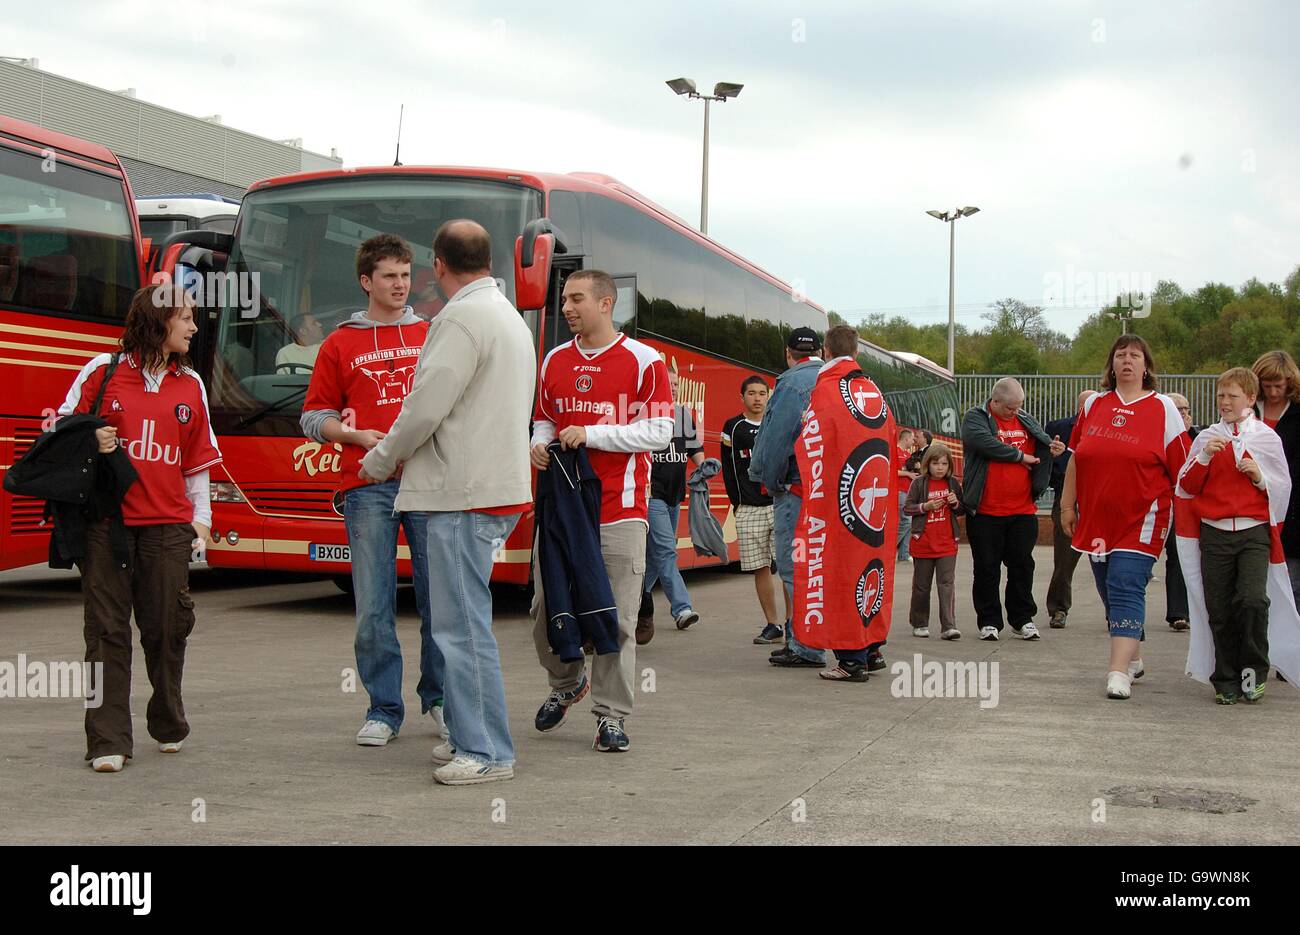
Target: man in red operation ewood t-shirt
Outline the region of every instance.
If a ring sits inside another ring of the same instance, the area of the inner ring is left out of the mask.
[[[358,671],[371,702],[356,742],[364,746],[383,746],[397,735],[404,719],[401,648],[397,638],[395,596],[398,529],[404,529],[411,555],[416,601],[421,620],[421,674],[417,689],[423,713],[431,713],[441,734],[447,734],[442,715],[444,660],[432,637],[427,577],[425,513],[395,513],[399,479],[368,486],[358,475],[360,459],[384,437],[395,421],[410,390],[429,326],[405,304],[410,290],[411,251],[401,237],[383,233],[364,241],[357,252],[356,265],[359,282],[368,299],[367,307],[341,323],[321,344],[300,419],[304,433],[317,441],[343,445],[340,486],[344,491],[344,515],[349,544],[357,623],[355,647]]]
[[[566,449],[585,444],[592,468],[601,479],[600,539],[603,558],[617,608],[620,652],[593,656],[590,686],[598,723],[594,748],[606,752],[625,751],[630,744],[623,725],[633,706],[635,669],[635,628],[645,564],[651,452],[663,449],[672,440],[674,419],[666,366],[656,350],[615,330],[611,316],[617,296],[613,281],[604,271],[586,270],[571,275],[564,286],[563,314],[575,338],[551,351],[543,361],[531,443],[533,466],[545,471],[550,461],[546,446],[556,438]],[[569,708],[589,691],[584,659],[565,664],[550,648],[539,575],[533,608],[535,646],[553,691],[537,714],[535,726],[545,732],[560,726]]]

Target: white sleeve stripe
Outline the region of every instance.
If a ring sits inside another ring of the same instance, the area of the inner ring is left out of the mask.
[[[220,450],[217,439],[211,423],[210,409],[206,392],[206,389],[202,380],[196,372],[187,368],[184,372],[193,378],[198,385],[203,406],[203,415],[209,431],[209,439],[213,450],[217,451],[220,457]]]
[[[71,414],[80,403],[82,386],[91,373],[110,362],[112,358],[112,353],[103,353],[95,357],[84,366],[74,380],[63,403],[57,411],[57,415],[61,417]]]

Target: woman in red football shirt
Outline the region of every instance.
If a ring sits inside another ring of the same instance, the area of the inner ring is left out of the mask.
[[[1173,400],[1156,392],[1156,368],[1148,345],[1139,335],[1125,334],[1113,344],[1102,380],[1103,392],[1088,399],[1078,416],[1070,442],[1071,456],[1062,492],[1061,523],[1075,550],[1089,555],[1096,583],[1105,608],[1111,638],[1107,696],[1116,699],[1129,698],[1132,681],[1144,673],[1139,644],[1144,639],[1145,589],[1172,525],[1172,492],[1188,451],[1188,435]]]
[[[138,290],[127,312],[119,362],[104,388],[98,412],[108,425],[96,431],[101,455],[123,447],[138,475],[121,503],[129,559],[124,566],[115,558],[109,520],[92,521],[87,526],[85,558],[81,562],[86,662],[94,664],[98,706],[86,708],[87,759],[97,772],[118,772],[133,754],[130,691],[132,648],[131,618],[133,610],[153,692],[147,708],[147,728],[162,752],[178,752],[189,731],[180,693],[187,638],[196,621],[187,582],[190,558],[208,539],[210,527],[209,469],[222,459],[209,423],[206,393],[198,375],[188,365],[189,344],[195,329],[192,301],[181,291],[165,284]],[[88,363],[77,376],[58,414],[89,413],[107,375],[113,355],[103,353]]]

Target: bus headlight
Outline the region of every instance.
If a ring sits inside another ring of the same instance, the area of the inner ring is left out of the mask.
[[[226,538],[229,545],[234,546],[238,544],[240,537],[236,531],[231,530],[226,534]]]
[[[227,482],[211,482],[210,487],[210,501],[215,502],[240,503],[246,502],[246,499],[234,483]]]

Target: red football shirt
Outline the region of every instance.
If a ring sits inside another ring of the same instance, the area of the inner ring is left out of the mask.
[[[541,364],[541,387],[534,415],[535,421],[552,423],[556,432],[570,426],[624,426],[646,418],[665,418],[671,423],[673,411],[667,368],[656,350],[621,333],[613,344],[595,353],[578,348],[576,338],[550,351]],[[597,432],[589,435],[587,455],[602,484],[601,524],[606,525],[629,520],[647,521],[651,453],[603,450]]]
[[[896,447],[894,454],[894,464],[893,489],[896,494],[906,494],[910,488],[912,482],[911,478],[900,476],[899,472],[905,469],[910,453]]]
[[[945,503],[941,509],[923,513],[926,523],[924,530],[920,536],[913,535],[909,545],[909,553],[915,558],[939,558],[958,554],[958,541],[953,533],[950,507]],[[929,478],[927,482],[927,499],[935,499],[946,496],[949,491],[947,479]],[[909,522],[912,517],[905,517]]]
[[[209,420],[206,393],[198,374],[187,368],[169,367],[160,378],[147,378],[131,355],[125,355],[108,383],[99,410],[100,416],[117,430],[118,439],[137,472],[138,480],[129,488],[122,505],[125,525],[136,526],[193,522],[194,508],[186,495],[184,478],[212,467],[222,460]],[[99,354],[79,372],[58,414],[88,413],[105,375],[111,354]]]
[[[1189,440],[1181,417],[1170,397],[1150,391],[1125,404],[1114,390],[1090,397],[1078,417],[1070,441],[1076,472],[1077,524],[1072,544],[1076,551],[1105,555],[1112,551],[1130,551],[1158,558],[1172,523],[1172,498],[1174,485],[1189,452]]]
[[[411,388],[429,326],[428,322],[403,319],[403,323],[344,322],[321,343],[303,405],[304,411],[333,410],[351,419],[353,429],[389,432]],[[360,445],[342,445],[339,485],[343,491],[363,486],[358,477],[360,462],[366,451]]]
[[[1037,511],[1031,493],[1031,472],[1028,466],[1022,462],[1007,462],[990,460],[978,512],[990,516],[1034,515]],[[1007,420],[993,415],[998,440],[1028,455],[1034,455],[1034,440],[1024,428],[1017,417]]]

